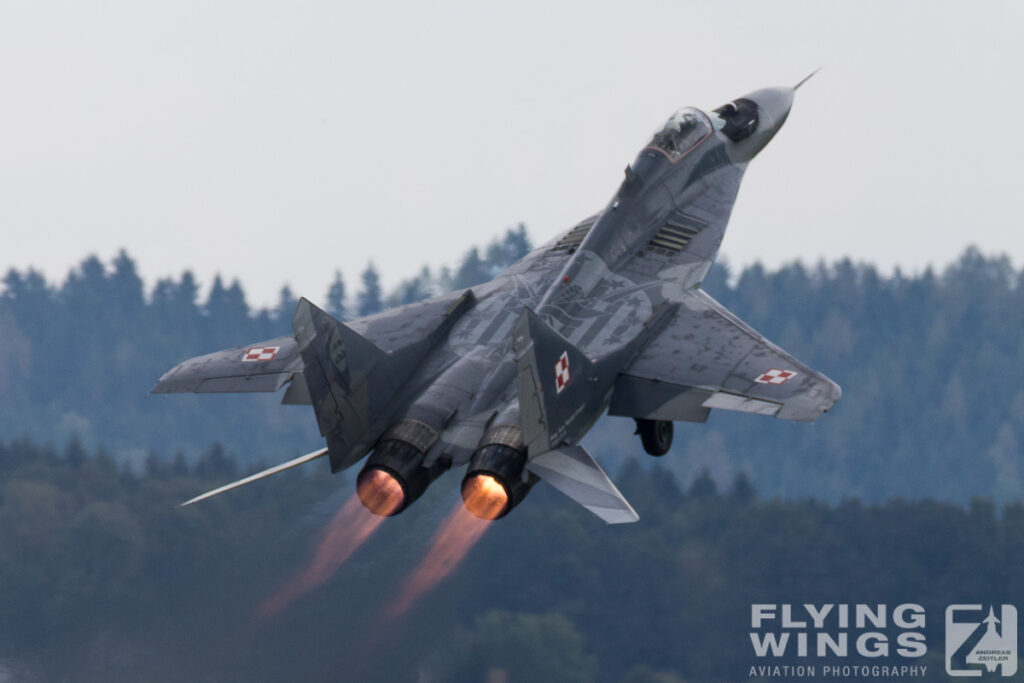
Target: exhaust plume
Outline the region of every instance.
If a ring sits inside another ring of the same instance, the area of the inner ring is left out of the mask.
[[[481,490],[476,496],[468,498],[465,505],[460,500],[435,534],[431,548],[415,571],[408,577],[396,596],[383,611],[382,618],[388,620],[396,618],[407,612],[416,601],[454,571],[487,529],[491,520],[478,517],[466,508],[472,504],[472,509],[488,514],[492,519],[506,503],[504,498],[488,496],[490,492]],[[498,508],[492,511],[488,506]]]
[[[307,568],[293,576],[281,588],[258,607],[257,614],[263,618],[271,617],[285,608],[298,598],[327,581],[340,567],[373,533],[386,518],[370,512],[364,508],[358,495],[353,495],[338,511],[326,526],[321,538]]]

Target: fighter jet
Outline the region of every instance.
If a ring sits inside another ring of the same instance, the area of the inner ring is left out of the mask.
[[[637,513],[579,441],[603,414],[633,418],[644,449],[656,457],[670,450],[674,421],[705,423],[711,410],[739,411],[789,420],[812,421],[831,408],[841,395],[840,386],[764,338],[700,288],[719,250],[745,168],[786,122],[798,86],[761,89],[707,112],[689,106],[674,113],[639,152],[607,205],[482,285],[344,323],[302,298],[292,321],[293,334],[187,360],[163,375],[152,392],[272,392],[284,389],[283,404],[311,404],[327,447],[192,499],[188,504],[326,455],[335,474],[367,458],[357,478],[357,493],[364,506],[381,517],[398,514],[418,499],[436,478],[451,469],[465,467],[461,491],[466,507],[479,518],[497,519],[516,507],[542,479],[610,524],[637,521]]]

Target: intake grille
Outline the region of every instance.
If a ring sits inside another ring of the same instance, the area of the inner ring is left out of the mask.
[[[575,252],[598,219],[599,214],[595,214],[578,224],[573,228],[551,248],[551,251],[563,251],[571,254]]]
[[[673,212],[648,245],[648,249],[658,252],[670,254],[677,253],[685,249],[689,243],[707,224],[701,220],[689,215]]]

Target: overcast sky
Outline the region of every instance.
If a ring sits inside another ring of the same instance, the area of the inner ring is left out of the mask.
[[[49,2],[5,0],[0,9],[0,269],[37,267],[56,280],[91,252],[108,262],[122,246],[136,258],[147,282],[191,268],[207,286],[216,272],[241,279],[254,304],[270,303],[285,281],[298,293],[320,301],[335,269],[341,269],[352,292],[367,261],[376,262],[389,285],[423,265],[454,263],[466,249],[523,220],[537,244],[603,206],[619,184],[622,170],[665,118],[684,104],[711,108],[759,87],[793,83],[818,66],[824,69],[800,92],[785,128],[748,170],[722,250],[734,265],[852,257],[911,270],[951,261],[969,242],[1024,263],[1024,228],[1022,224],[1024,3],[950,2],[527,2],[346,3],[342,2]]]

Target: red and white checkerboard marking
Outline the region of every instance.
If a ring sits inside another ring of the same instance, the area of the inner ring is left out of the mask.
[[[556,362],[555,367],[556,393],[561,393],[570,381],[570,376],[569,363],[567,351],[563,352]]]
[[[767,384],[780,385],[799,374],[795,371],[772,368],[768,370],[759,377],[754,380],[757,382]]]
[[[244,362],[264,362],[273,360],[281,347],[275,346],[272,347],[256,347],[248,349],[243,356],[241,360]]]

